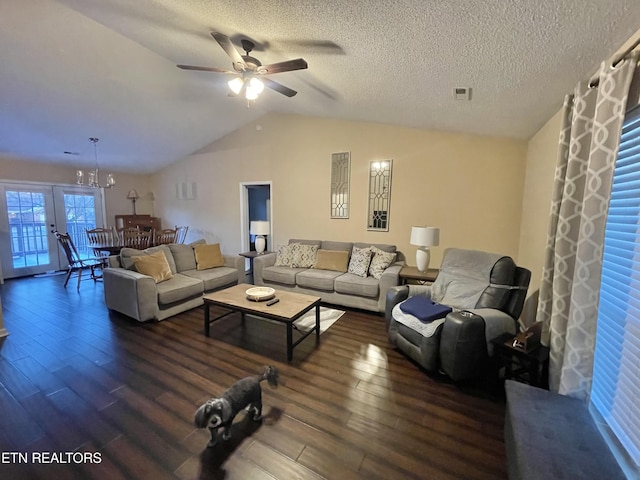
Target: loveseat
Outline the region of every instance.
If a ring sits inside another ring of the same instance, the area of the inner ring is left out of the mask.
[[[381,313],[385,311],[386,293],[390,287],[399,285],[399,272],[404,262],[404,257],[394,245],[318,240],[307,240],[291,239],[288,244],[279,247],[277,252],[260,255],[253,260],[254,284],[321,297],[322,302]]]
[[[217,244],[206,245],[202,240],[191,244],[176,244],[162,245],[142,250],[123,248],[119,255],[109,256],[109,266],[105,268],[103,276],[106,307],[142,322],[150,320],[162,320],[203,304],[203,294],[239,283],[244,277],[244,258],[236,255],[222,255]]]

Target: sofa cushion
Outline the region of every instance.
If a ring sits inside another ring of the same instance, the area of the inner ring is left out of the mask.
[[[329,291],[334,291],[334,279],[344,274],[340,272],[328,270],[308,269],[297,274],[296,279],[297,285],[301,287]]]
[[[331,250],[344,251],[351,252],[354,245],[352,242],[330,241],[323,241],[320,248],[327,250]]]
[[[282,266],[291,267],[293,263],[294,249],[293,244],[283,245],[279,246],[277,250],[275,262],[274,266]]]
[[[133,257],[134,265],[138,272],[153,278],[156,283],[168,280],[173,276],[165,255],[161,250],[147,255],[138,255]]]
[[[169,248],[173,256],[175,263],[177,272],[192,270],[196,270],[197,266],[195,258],[194,246],[185,244],[169,244]]]
[[[300,272],[304,271],[307,269],[278,266],[265,267],[262,272],[262,276],[264,280],[292,286],[296,286],[296,275]]]
[[[203,270],[190,270],[181,272],[181,274],[195,279],[201,280],[204,284],[204,291],[207,292],[228,285],[237,283],[238,279],[238,270],[228,267],[219,267]]]
[[[379,292],[379,281],[373,277],[369,276],[365,278],[349,273],[345,273],[336,278],[334,282],[334,288],[337,293],[366,297],[370,297],[374,298],[378,296]]]
[[[397,249],[395,245],[387,244],[375,244],[359,242],[357,242],[353,245],[359,248],[371,248],[372,246],[385,252],[394,253],[398,250]]]
[[[204,270],[224,266],[225,262],[221,252],[219,242],[214,244],[204,244],[196,245],[194,249],[197,270]]]
[[[155,247],[151,247],[143,250],[125,247],[120,250],[120,263],[123,268],[136,271],[133,257],[152,254],[161,250],[164,254],[172,274],[177,273],[176,265],[171,251],[167,245],[160,245]]]
[[[294,251],[292,263],[292,268],[311,268],[315,262],[317,253],[319,246],[311,244],[294,243],[293,245]]]
[[[375,278],[380,279],[384,271],[395,261],[397,254],[394,252],[390,252],[384,251],[374,246],[371,246],[371,250],[373,255],[369,268],[369,274]]]
[[[157,284],[158,302],[161,305],[167,305],[182,301],[186,299],[200,295],[203,293],[203,284],[201,280],[180,274],[176,274],[171,279]]]
[[[327,250],[319,249],[316,256],[316,261],[313,267],[315,269],[338,271],[343,273],[347,271],[349,262],[349,252],[345,251]]]
[[[359,248],[354,246],[352,250],[348,268],[348,272],[361,277],[366,277],[368,274],[369,266],[371,259],[372,252],[370,248]]]

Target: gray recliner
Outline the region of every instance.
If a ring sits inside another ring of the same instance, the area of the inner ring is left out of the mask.
[[[522,311],[532,272],[517,266],[510,257],[492,253],[454,248],[449,248],[445,252],[437,279],[432,285],[409,285],[394,287],[387,292],[385,315],[390,342],[428,371],[445,373],[455,382],[479,377],[485,374],[492,352],[490,340],[504,333],[517,334],[517,321]],[[403,311],[400,303],[415,295],[423,295],[435,302],[449,306],[454,310],[443,318],[426,323]]]

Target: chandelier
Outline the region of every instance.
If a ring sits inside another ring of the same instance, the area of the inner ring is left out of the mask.
[[[102,186],[99,182],[99,173],[97,153],[97,143],[99,139],[95,137],[92,137],[88,140],[93,143],[94,147],[95,170],[89,170],[86,175],[86,184],[91,187],[98,188],[112,188],[115,184],[115,176],[111,173],[107,174],[106,181],[106,185]],[[83,170],[79,169],[76,173],[76,181],[78,185],[85,185],[85,174]]]

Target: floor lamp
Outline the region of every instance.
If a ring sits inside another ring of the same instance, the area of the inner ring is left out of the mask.
[[[439,228],[423,226],[413,226],[411,232],[410,243],[419,247],[416,252],[416,263],[417,269],[421,272],[426,272],[428,269],[430,261],[430,252],[429,247],[439,245]]]

